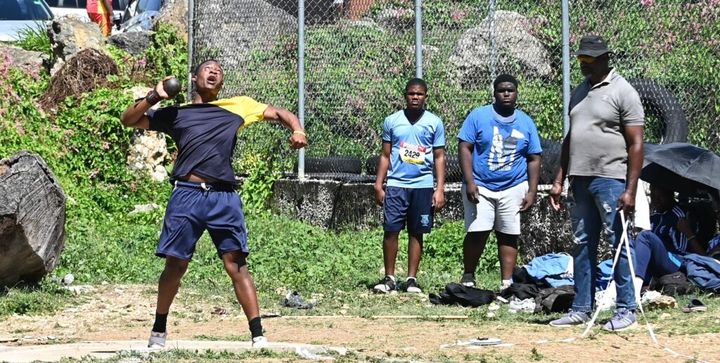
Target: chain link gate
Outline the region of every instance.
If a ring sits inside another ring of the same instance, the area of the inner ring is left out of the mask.
[[[305,0],[305,126],[311,140],[306,152],[308,172],[373,174],[372,157],[380,151],[382,120],[405,105],[402,93],[405,82],[415,76],[415,2],[411,0]],[[500,73],[514,74],[520,81],[518,106],[534,118],[542,137],[559,141],[563,132],[563,98],[561,1],[459,0],[423,0],[422,5],[422,73],[429,85],[428,109],[442,117],[447,129],[449,157],[458,151],[454,137],[468,112],[474,107],[491,102],[491,81]],[[624,0],[570,0],[570,50],[576,50],[580,37],[590,33],[602,35],[614,51],[612,63],[641,92],[648,117],[646,139],[653,142],[682,140],[686,132],[688,141],[718,152],[720,148],[720,104],[718,100],[720,43],[719,1],[715,0],[682,1]],[[242,94],[298,112],[298,0],[195,0],[192,9],[192,65],[208,58],[217,58],[226,70],[225,95]],[[250,127],[241,133],[235,168],[242,174],[268,162],[289,173],[297,164],[286,144],[286,132],[276,125],[268,124]],[[577,62],[570,57],[571,83],[575,87],[582,79]]]

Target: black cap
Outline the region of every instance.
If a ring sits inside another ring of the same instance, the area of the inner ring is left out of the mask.
[[[599,36],[595,35],[585,35],[580,41],[580,45],[579,50],[575,52],[575,56],[585,55],[592,57],[598,57],[604,54],[611,52],[603,38]]]

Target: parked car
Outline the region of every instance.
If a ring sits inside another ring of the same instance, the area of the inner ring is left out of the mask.
[[[120,32],[127,32],[149,30],[152,28],[153,19],[160,15],[159,11],[165,0],[130,0],[130,4],[126,7],[121,20]]]
[[[19,40],[20,32],[24,29],[42,27],[49,21],[53,20],[53,15],[47,3],[43,0],[0,0],[0,30],[0,42],[10,42]]]

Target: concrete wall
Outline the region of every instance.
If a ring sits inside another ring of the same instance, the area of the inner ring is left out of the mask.
[[[277,213],[328,229],[351,229],[356,230],[376,227],[382,225],[382,209],[374,203],[373,183],[351,183],[329,180],[313,180],[281,179],[275,183],[271,207]],[[520,243],[520,251],[522,260],[528,260],[536,256],[551,252],[571,252],[573,245],[568,211],[554,212],[548,201],[546,189],[541,187],[537,201],[531,210],[522,214],[523,225]],[[463,220],[462,196],[460,190],[460,183],[451,183],[446,186],[446,207],[436,215],[436,223]]]

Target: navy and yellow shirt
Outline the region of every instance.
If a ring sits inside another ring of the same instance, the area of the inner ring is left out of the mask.
[[[192,174],[217,180],[221,182],[235,184],[235,177],[231,162],[237,139],[236,135],[240,128],[245,127],[255,122],[263,119],[263,114],[269,105],[260,103],[249,97],[235,97],[206,103],[171,106],[145,112],[150,121],[150,130],[159,131],[169,135],[176,143],[178,150],[178,154],[172,175],[174,179]]]

